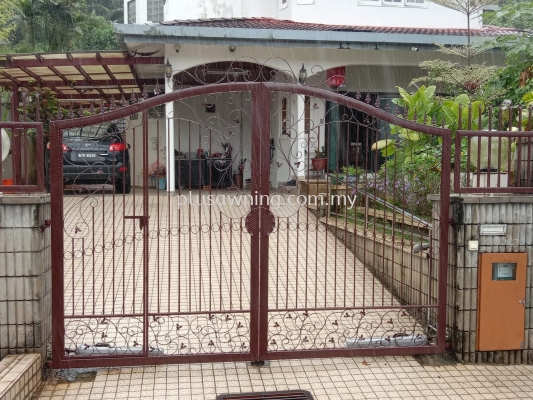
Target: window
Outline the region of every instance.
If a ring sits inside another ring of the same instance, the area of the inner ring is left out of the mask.
[[[398,6],[402,6],[403,4],[403,0],[383,0],[383,4],[385,5]]]
[[[516,280],[516,271],[517,263],[492,263],[492,280]]]
[[[163,0],[148,0],[147,3],[147,20],[152,22],[156,22],[163,21],[164,19],[164,4]]]
[[[424,8],[428,6],[427,5],[428,0],[359,0],[359,5],[385,6],[406,7],[420,7]]]
[[[288,7],[288,0],[279,0],[279,10],[282,10]]]
[[[128,24],[135,24],[136,22],[136,0],[132,0],[127,3],[128,19]]]

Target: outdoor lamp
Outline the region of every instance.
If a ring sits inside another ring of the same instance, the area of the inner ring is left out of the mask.
[[[305,83],[307,76],[307,72],[304,66],[304,64],[302,64],[302,67],[299,73],[299,82],[303,85]]]
[[[167,79],[169,82],[172,75],[173,69],[167,57],[167,61],[165,65],[165,75]]]

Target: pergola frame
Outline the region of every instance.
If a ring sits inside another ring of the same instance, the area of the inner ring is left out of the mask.
[[[16,54],[0,56],[0,86],[9,87],[14,91],[22,89],[34,90],[37,88],[50,89],[59,101],[68,101],[88,103],[92,101],[99,103],[102,99],[109,104],[111,99],[125,97],[132,93],[139,94],[143,92],[145,86],[158,84],[156,79],[139,79],[134,65],[164,65],[164,57],[135,57],[126,52],[116,51],[110,52],[72,52],[56,54],[37,53],[33,54]],[[101,66],[100,72],[91,72],[99,69]]]

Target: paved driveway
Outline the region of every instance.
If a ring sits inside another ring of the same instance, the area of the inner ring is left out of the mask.
[[[249,351],[250,290],[250,283],[251,237],[244,224],[250,206],[238,193],[231,191],[193,191],[187,205],[179,204],[177,196],[151,190],[145,207],[140,189],[126,195],[98,192],[66,195],[64,199],[65,221],[65,284],[66,344],[68,349],[85,344],[109,343],[113,346],[142,346],[144,295],[147,296],[150,319],[149,346],[160,349],[166,354],[189,354]],[[362,263],[305,207],[286,205],[273,210],[276,226],[269,238],[269,350],[344,348],[349,337],[380,340],[398,332],[410,334],[423,333],[423,329]],[[212,206],[200,205],[195,196],[220,195]],[[140,228],[144,208],[148,211],[148,227]],[[148,247],[146,252],[143,243],[144,234],[148,234]]]

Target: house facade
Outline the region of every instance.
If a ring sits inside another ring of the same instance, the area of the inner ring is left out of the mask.
[[[116,25],[116,31],[125,48],[133,55],[153,54],[164,57],[172,71],[172,79],[165,78],[165,68],[140,67],[137,72],[140,79],[158,81],[165,92],[193,86],[256,78],[297,83],[301,70],[307,75],[306,84],[364,99],[381,108],[390,107],[392,98],[397,97],[397,86],[408,88],[412,79],[424,75],[418,66],[422,61],[447,57],[437,51],[437,45],[460,45],[468,42],[467,18],[463,14],[425,0],[285,0],[256,1],[250,0],[206,0],[202,1],[124,0],[125,24]],[[376,127],[372,136],[356,139],[347,127],[328,125],[328,115],[338,119],[343,110],[330,110],[327,101],[288,94],[272,100],[272,160],[277,167],[271,169],[270,183],[274,188],[309,172],[313,151],[325,145],[329,156],[329,171],[350,161],[338,160],[336,142],[359,146],[359,151],[368,152],[372,142],[379,139],[386,127]],[[217,118],[218,130],[230,132],[211,147],[211,153],[221,153],[228,143],[232,149],[233,171],[237,170],[239,160],[250,160],[251,136],[249,102],[245,97],[219,98],[213,99],[198,99],[183,103],[168,104],[164,112],[175,120],[159,130],[161,140],[171,152],[193,154],[207,146],[198,135],[187,130],[188,121],[199,126],[213,125]],[[470,34],[475,41],[500,34],[503,28],[483,26],[477,14],[471,20]],[[168,189],[173,190],[180,184],[176,180],[178,163],[171,161],[168,165]],[[504,61],[501,53],[494,51],[481,55],[477,61],[498,65]],[[303,148],[302,134],[314,134],[311,148]],[[340,87],[332,83],[331,76],[340,78]],[[250,179],[250,168],[245,168],[244,179]],[[451,61],[464,62],[450,57]]]

